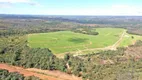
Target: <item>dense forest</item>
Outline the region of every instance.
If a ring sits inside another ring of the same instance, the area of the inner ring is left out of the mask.
[[[129,47],[125,48],[119,48],[115,51],[111,50],[98,52],[93,54],[93,52],[89,54],[85,55],[75,56],[71,54],[66,54],[63,58],[59,58],[55,56],[52,52],[52,51],[47,48],[31,48],[26,44],[28,43],[26,34],[33,33],[39,33],[59,31],[65,30],[69,30],[73,31],[83,28],[86,32],[90,32],[91,33],[86,34],[92,34],[91,29],[95,27],[119,27],[117,26],[122,27],[128,29],[128,32],[133,34],[137,34],[141,35],[141,16],[140,18],[134,17],[100,17],[90,18],[70,17],[65,17],[61,18],[57,16],[55,18],[53,17],[45,18],[26,16],[18,17],[17,19],[17,16],[13,17],[13,16],[10,17],[6,15],[1,15],[0,20],[0,62],[3,63],[7,63],[12,65],[19,66],[27,68],[36,68],[46,70],[58,70],[81,77],[85,80],[89,79],[90,80],[137,80],[142,78],[140,74],[142,73],[142,66],[141,68],[142,62],[142,56],[141,52],[142,46],[142,41],[137,41],[135,45],[130,45]],[[10,78],[21,80],[28,80],[30,79],[24,77],[24,76],[17,73],[11,73],[6,70],[0,70],[0,78],[6,80]],[[98,24],[94,26],[88,26],[85,24]],[[138,34],[137,31],[132,31],[134,30],[139,30]],[[99,34],[96,31],[95,35]],[[100,19],[96,21],[96,18]],[[34,77],[33,80],[37,80]],[[85,19],[90,19],[88,20],[83,20]],[[61,19],[65,19],[65,21],[63,20]],[[58,18],[60,19],[55,19]],[[104,19],[103,21],[101,20]],[[121,25],[123,24],[124,26]],[[81,33],[83,32],[78,32]],[[137,55],[134,54],[136,53]]]

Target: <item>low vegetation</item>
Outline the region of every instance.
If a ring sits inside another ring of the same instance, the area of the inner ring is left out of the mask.
[[[73,30],[73,32],[78,33],[86,34],[91,35],[98,35],[99,33],[94,31],[96,30],[94,28],[93,32],[91,29],[83,28],[85,29],[81,28],[79,29]]]
[[[38,78],[33,76],[25,77],[23,75],[16,72],[10,72],[6,70],[2,69],[0,69],[0,80],[41,80]]]

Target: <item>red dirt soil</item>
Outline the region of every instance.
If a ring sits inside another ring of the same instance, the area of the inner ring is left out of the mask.
[[[24,75],[25,76],[35,76],[41,78],[39,79],[48,80],[83,80],[81,78],[70,75],[67,74],[59,71],[55,71],[43,70],[32,68],[25,69],[20,67],[13,66],[7,65],[9,64],[4,64],[0,63],[0,69],[5,69],[9,71],[10,72],[17,72]],[[40,74],[40,73],[44,73],[45,74]]]

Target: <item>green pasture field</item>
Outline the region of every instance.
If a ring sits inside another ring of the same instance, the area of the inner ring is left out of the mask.
[[[127,47],[127,46],[135,44],[136,41],[138,40],[142,40],[142,36],[130,34],[126,33],[123,38],[119,46],[120,47]]]
[[[117,40],[119,40],[120,37],[124,31],[126,31],[125,29],[115,28],[97,28],[96,31],[99,32],[99,35],[90,35],[78,33],[76,33],[69,31],[49,32],[51,33],[41,33],[29,34],[28,37],[28,45],[33,48],[48,48],[55,54],[57,54],[67,52],[83,50],[87,49],[98,48],[102,48],[113,45]],[[124,38],[124,43],[121,43],[121,46],[126,45],[125,39]]]

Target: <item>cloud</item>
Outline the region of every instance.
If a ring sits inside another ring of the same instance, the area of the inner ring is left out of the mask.
[[[136,6],[124,5],[113,5],[111,9],[110,8],[111,12],[118,14],[127,15],[127,14],[132,15],[139,14],[139,11],[142,9],[138,9]]]
[[[3,7],[10,7],[12,3],[13,4],[22,3],[24,4],[35,5],[35,6],[40,5],[36,2],[31,0],[0,0],[0,8]]]
[[[75,9],[71,8],[54,9],[52,8],[53,9],[46,8],[48,9],[41,8],[43,9],[37,10],[39,11],[35,13],[40,14],[48,14],[52,15],[50,14],[55,15],[110,15],[114,16],[118,15],[122,16],[125,15],[132,16],[136,16],[134,15],[140,16],[142,15],[142,11],[141,7],[134,5],[136,6],[132,5],[134,6],[130,5],[109,5],[111,6],[103,7],[97,7],[91,6],[93,7],[79,8],[73,8]]]
[[[0,8],[11,8],[12,5],[9,3],[0,3]]]
[[[32,1],[28,0],[0,0],[0,2],[7,3],[30,3]]]
[[[79,13],[77,14],[86,15],[142,15],[142,9],[137,6],[125,5],[111,5],[113,6],[109,6],[105,8],[104,7],[102,8],[96,8],[92,7],[92,8],[81,9],[77,11],[77,10],[75,11]],[[72,14],[74,14],[73,12]]]

